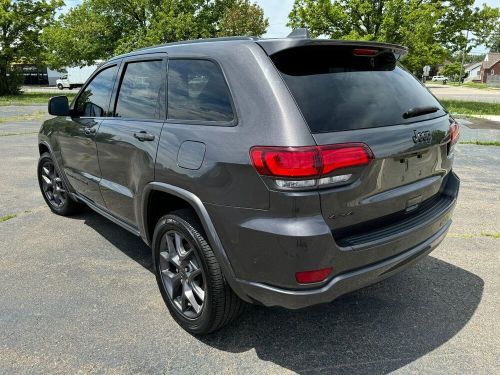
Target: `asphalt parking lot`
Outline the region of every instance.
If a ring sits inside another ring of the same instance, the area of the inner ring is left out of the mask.
[[[266,373],[384,374],[392,372],[403,374],[488,374],[499,373],[500,362],[500,239],[493,237],[500,235],[500,146],[457,145],[455,170],[462,180],[461,192],[450,233],[438,249],[414,267],[390,279],[342,297],[331,303],[297,311],[251,306],[237,322],[208,337],[196,338],[181,330],[169,315],[158,290],[152,273],[150,252],[141,240],[89,210],[77,217],[65,218],[52,214],[44,203],[36,181],[37,146],[36,135],[46,106],[0,107],[0,218],[10,215],[17,216],[0,223],[0,374],[95,373],[257,374]]]

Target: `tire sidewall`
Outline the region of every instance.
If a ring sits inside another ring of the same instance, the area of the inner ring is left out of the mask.
[[[213,313],[212,308],[213,301],[212,288],[212,284],[201,245],[190,227],[189,223],[175,215],[167,215],[160,219],[155,228],[152,244],[154,257],[153,264],[157,282],[162,296],[172,316],[176,321],[180,325],[191,333],[200,334],[207,331],[211,325]],[[203,270],[206,285],[205,292],[205,298],[201,315],[196,318],[192,319],[187,318],[177,310],[164,287],[160,272],[160,265],[159,258],[161,238],[170,230],[176,230],[183,234],[194,246],[194,250],[197,258]]]

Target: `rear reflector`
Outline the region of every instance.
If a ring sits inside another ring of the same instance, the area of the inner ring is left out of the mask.
[[[302,284],[320,282],[324,280],[330,275],[332,271],[332,267],[330,267],[322,269],[309,271],[297,272],[295,274],[297,282]]]
[[[341,144],[321,146],[293,147],[280,147],[258,146],[252,147],[250,151],[250,157],[253,164],[258,173],[267,176],[304,179],[309,178],[319,178],[339,169],[367,165],[374,156],[367,145],[362,143],[351,143],[349,144]]]

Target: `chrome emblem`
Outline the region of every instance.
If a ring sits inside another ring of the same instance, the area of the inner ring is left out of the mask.
[[[415,144],[420,143],[425,143],[430,144],[432,140],[432,134],[429,130],[418,132],[416,130],[412,131],[414,132],[412,139]]]

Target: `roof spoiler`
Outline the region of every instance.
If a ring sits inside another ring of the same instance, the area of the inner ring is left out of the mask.
[[[287,37],[287,38],[302,39],[310,39],[310,33],[308,29],[306,28],[296,28],[298,29],[293,29],[293,30]]]
[[[264,50],[268,55],[272,55],[278,52],[291,48],[310,46],[346,46],[356,48],[375,48],[380,50],[384,50],[392,52],[398,60],[408,52],[407,48],[402,46],[393,44],[369,41],[332,40],[328,39],[307,39],[297,36],[293,37],[289,37],[285,39],[262,39],[256,41]],[[295,31],[290,34],[293,35]]]

